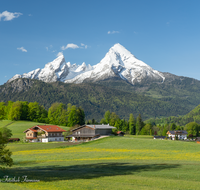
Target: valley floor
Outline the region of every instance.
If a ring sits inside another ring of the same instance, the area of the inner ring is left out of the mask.
[[[148,138],[138,138],[131,136],[113,137],[105,138],[94,141],[73,146],[67,146],[62,143],[11,143],[7,146],[13,153],[14,166],[5,170],[0,172],[1,179],[6,175],[10,177],[21,177],[25,175],[30,179],[40,180],[40,182],[31,183],[0,183],[0,189],[20,189],[24,190],[31,189],[104,189],[175,189],[200,189],[200,145],[193,142],[186,142],[163,140],[155,140]]]

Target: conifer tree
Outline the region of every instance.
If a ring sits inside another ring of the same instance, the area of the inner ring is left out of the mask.
[[[136,120],[136,135],[140,135],[139,134],[142,129],[144,125],[143,120],[142,122],[141,114],[139,114]]]
[[[128,120],[129,124],[129,132],[131,135],[135,135],[136,129],[136,122],[134,117],[133,114],[130,114],[129,121]]]

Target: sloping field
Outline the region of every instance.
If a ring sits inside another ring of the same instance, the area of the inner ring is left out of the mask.
[[[13,136],[10,138],[20,138],[22,141],[25,136],[25,133],[23,133],[26,129],[30,128],[36,125],[44,125],[44,123],[33,122],[29,121],[18,121],[2,120],[4,121],[0,121],[0,127],[4,127],[5,125],[8,129],[12,130],[12,132]],[[69,129],[68,127],[64,126],[59,126],[65,130]]]
[[[156,140],[145,138],[137,138],[129,136],[125,137],[110,137],[74,146],[63,146],[63,142],[58,148],[59,143],[49,143],[44,145],[44,143],[10,144],[8,146],[13,152],[13,158],[16,165],[0,173],[1,180],[6,174],[10,177],[21,177],[25,175],[30,179],[37,179],[41,182],[7,183],[0,183],[0,186],[4,189],[176,189],[199,189],[200,185],[200,145],[193,142],[183,142],[163,140]]]

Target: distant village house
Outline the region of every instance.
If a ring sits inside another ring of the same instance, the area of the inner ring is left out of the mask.
[[[176,130],[172,131],[168,131],[167,133],[168,137],[172,139],[172,140],[176,140],[176,136],[178,140],[186,140],[187,138],[187,133],[188,135],[187,131],[183,130]]]
[[[23,132],[26,133],[26,140],[30,142],[45,142],[60,141],[64,141],[64,136],[62,134],[63,132],[67,132],[66,131],[59,127],[55,125],[37,125],[35,126],[30,128]]]

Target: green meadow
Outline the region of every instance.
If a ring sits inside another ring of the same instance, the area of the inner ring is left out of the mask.
[[[30,179],[41,180],[38,182],[4,183],[0,182],[0,189],[20,189],[24,190],[31,189],[120,189],[171,189],[200,189],[200,145],[193,142],[188,142],[164,140],[154,140],[148,136],[139,136],[139,138],[134,136],[127,136],[123,137],[109,137],[81,144],[63,142],[57,143],[11,143],[7,146],[13,153],[12,157],[14,161],[14,165],[10,168],[0,171],[0,179],[7,175],[9,178],[26,176]],[[7,127],[12,128],[14,136],[21,135],[17,130],[22,131],[34,125],[32,122],[21,122],[21,124],[16,122]]]
[[[12,134],[13,134],[12,138],[20,138],[22,141],[25,136],[25,133],[23,133],[26,129],[30,128],[36,125],[45,125],[42,123],[27,121],[17,121],[3,120],[1,121],[0,119],[0,127],[8,126],[6,127],[12,130]],[[59,126],[65,130],[67,130],[70,128],[65,126]]]

